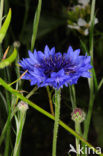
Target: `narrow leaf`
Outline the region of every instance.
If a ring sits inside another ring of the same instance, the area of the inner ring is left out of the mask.
[[[31,42],[31,51],[33,51],[34,47],[37,34],[38,27],[40,15],[41,10],[42,0],[39,0],[37,9],[35,15],[33,25],[33,32]]]
[[[6,109],[6,111],[8,111],[7,104],[7,102],[2,92],[0,90],[0,96],[3,102]]]
[[[11,9],[9,9],[9,11],[4,23],[3,24],[0,30],[0,42],[1,44],[5,36],[9,26],[11,19]]]
[[[0,62],[0,68],[3,68],[9,65],[10,64],[16,59],[17,55],[17,51],[18,50],[14,49],[13,53],[6,59]]]
[[[103,84],[103,78],[102,78],[98,86],[98,91],[99,91]]]

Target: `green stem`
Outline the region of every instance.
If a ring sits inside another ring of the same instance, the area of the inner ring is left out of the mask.
[[[38,90],[37,86],[33,88],[28,95],[26,95],[27,100],[28,99]]]
[[[93,78],[91,78],[90,82],[91,80],[90,85],[90,96],[89,107],[87,117],[84,123],[84,135],[83,135],[85,139],[87,139],[89,130],[90,124],[92,113],[93,108],[94,98],[93,85]]]
[[[96,0],[92,0],[91,11],[90,20],[91,24],[90,29],[90,53],[92,61],[93,61],[93,34],[94,26],[95,14],[94,16],[95,12],[95,4]]]
[[[69,86],[70,96],[71,101],[72,105],[72,107],[74,110],[77,106],[76,105],[76,95],[75,86],[73,85],[71,86]]]
[[[94,102],[94,97],[95,99],[94,94],[94,83],[96,79],[96,77],[93,72],[93,69],[92,71],[92,78],[89,80],[87,80],[91,83],[89,83],[90,93],[89,105],[87,117],[84,123],[84,132],[83,136],[87,141],[89,129],[92,115],[93,106]],[[93,65],[93,34],[94,26],[95,14],[94,16],[95,12],[95,4],[96,0],[92,0],[91,10],[90,23],[91,21],[90,31],[90,35],[89,39],[90,49],[91,62]],[[85,145],[83,142],[82,145],[84,148],[85,151]],[[84,155],[86,156],[86,154]]]
[[[1,134],[0,139],[0,147],[4,139],[6,132],[9,128],[10,123],[16,112],[17,112],[18,108],[16,107],[14,111],[14,112],[11,113],[11,116],[8,116],[7,120]]]
[[[77,107],[76,102],[76,97],[75,86],[73,85],[69,87],[70,93],[70,97],[72,105],[72,108],[75,109]],[[76,122],[75,123],[75,129],[76,133],[79,133],[77,134],[82,135],[81,126],[80,128],[80,123]],[[77,156],[79,156],[79,148],[80,142],[78,138],[76,136],[75,138],[76,142],[76,146]]]
[[[56,150],[57,140],[58,130],[59,124],[60,110],[60,90],[55,90],[55,119],[54,126],[53,139],[52,153],[52,156],[56,156]]]
[[[10,104],[8,104],[9,106],[7,107],[9,107],[8,120],[8,124],[7,128],[8,126],[6,137],[5,143],[5,147],[4,156],[8,156],[9,152],[10,147],[9,149],[10,143],[10,139],[11,125],[11,119],[10,121],[11,115],[11,111]],[[6,131],[5,130],[5,132],[6,132]]]
[[[33,108],[40,112],[42,114],[53,120],[55,119],[54,116],[49,113],[37,105],[26,98],[22,95],[16,90],[15,90],[7,84],[4,80],[0,78],[0,85],[1,85],[7,90],[16,96],[23,101],[27,103]],[[92,150],[98,153],[98,151],[89,143],[82,137],[79,135],[71,128],[63,122],[64,121],[59,120],[59,125],[60,125],[66,130],[74,136],[76,137],[84,143],[89,147],[93,149]],[[103,156],[103,154],[97,154],[102,156]]]
[[[10,121],[9,117],[6,122],[2,132],[0,138],[0,147],[4,139],[6,131],[7,131]]]
[[[6,136],[5,143],[5,147],[4,156],[8,156],[9,154],[9,150],[10,148],[9,149],[10,143],[10,139],[11,125],[11,119],[10,121],[11,115],[11,108],[10,104],[11,106],[11,101],[9,93],[7,90],[5,90],[7,103],[8,105],[8,126]],[[6,76],[7,74],[6,73],[6,69],[4,72],[5,76],[5,80],[7,80]]]
[[[0,27],[1,29],[2,21],[3,12],[4,4],[4,0],[1,0],[0,5]]]
[[[13,156],[17,156],[18,151],[20,146],[21,139],[23,128],[25,122],[26,112],[22,112],[21,110],[20,115],[20,121],[18,121],[19,123],[18,124],[16,138],[16,142],[15,143]]]
[[[5,144],[6,143],[4,154],[4,156],[8,156],[9,155],[9,151],[10,139],[11,126],[11,124],[9,120],[9,124],[6,136]]]
[[[51,93],[48,85],[46,88],[47,90],[49,101],[51,114],[54,115],[53,105],[52,100]]]
[[[8,105],[8,126],[6,136],[5,143],[5,147],[4,156],[8,156],[9,155],[9,151],[10,147],[9,149],[10,143],[10,139],[11,125],[11,119],[10,121],[11,115],[11,99],[8,91],[6,90],[5,89],[7,103]],[[6,76],[6,74],[7,76],[6,71],[4,71],[5,77],[4,79],[7,80]],[[5,132],[6,132],[6,131],[5,130]]]
[[[19,59],[19,53],[18,48],[16,48],[17,52],[17,57],[15,61],[15,67],[16,65],[15,71],[16,69],[17,80],[20,76],[20,66],[17,65],[19,61],[20,57]],[[18,82],[18,89],[21,89],[21,84],[22,86],[21,80],[21,78]]]
[[[89,107],[87,117],[84,124],[84,138],[87,139],[89,130],[90,124],[92,114],[94,99],[94,79],[92,75],[92,78],[90,80],[90,94]],[[91,20],[90,35],[90,53],[92,61],[93,63],[93,35],[94,23],[94,19],[95,15],[94,17],[95,11],[95,1],[97,0],[92,0],[91,13],[90,22]]]
[[[79,154],[79,150],[80,142],[78,138],[76,138],[76,146],[77,156],[81,155]],[[75,129],[78,134],[80,134],[80,123],[79,122],[75,122]]]

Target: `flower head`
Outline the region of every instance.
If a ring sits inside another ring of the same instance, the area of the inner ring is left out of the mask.
[[[79,77],[87,77],[87,78],[91,77],[90,74],[90,72],[88,70],[92,68],[91,63],[90,65],[91,57],[89,56],[87,56],[87,53],[85,56],[81,56],[79,55],[80,51],[80,49],[73,51],[72,47],[70,46],[67,52],[62,55],[60,52],[56,53],[55,52],[55,48],[49,49],[50,48],[46,45],[44,50],[44,54],[43,52],[34,50],[34,54],[30,51],[28,51],[29,57],[22,60],[19,63],[24,71],[27,70],[29,71],[23,76],[23,79],[30,80],[31,85],[35,85],[35,84],[39,87],[47,86],[51,86],[58,89],[63,87],[63,85],[68,86],[69,83],[69,85],[76,84]]]

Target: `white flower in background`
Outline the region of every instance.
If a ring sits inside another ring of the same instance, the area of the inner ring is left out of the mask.
[[[87,22],[85,22],[87,21],[82,18],[79,18],[77,22],[78,23],[73,23],[73,25],[70,25],[69,23],[68,27],[72,29],[78,30],[80,32],[84,35],[87,36],[89,33],[89,28],[91,24],[91,21]],[[99,23],[98,22],[98,20],[96,17],[94,23],[95,24]]]
[[[91,8],[89,2],[90,4],[90,0],[78,0],[78,5],[72,7],[71,10],[68,11],[68,28],[77,30],[77,31],[83,35],[87,36],[89,33],[89,29],[91,25],[91,21],[90,20],[88,21],[84,20],[87,19],[85,18],[90,16]],[[97,24],[98,22],[98,20],[95,16],[94,24]]]
[[[83,19],[81,18],[79,18],[77,22],[77,25],[81,26],[82,28],[82,26],[86,27],[90,27],[91,23],[91,21],[87,22]],[[98,19],[96,17],[94,23],[95,24],[99,23],[98,22]]]
[[[84,19],[80,18],[79,18],[77,22],[77,25],[82,26],[86,26],[87,24],[87,23]]]
[[[79,30],[81,28],[75,23],[72,24],[74,25],[68,25],[69,28]]]

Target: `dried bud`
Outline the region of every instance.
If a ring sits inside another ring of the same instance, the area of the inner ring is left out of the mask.
[[[24,112],[27,111],[28,107],[29,108],[27,103],[26,103],[22,101],[20,101],[18,105],[19,110]]]
[[[71,114],[72,120],[75,122],[81,123],[82,122],[85,120],[85,116],[86,116],[84,111],[83,110],[79,108],[75,108]]]

